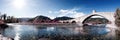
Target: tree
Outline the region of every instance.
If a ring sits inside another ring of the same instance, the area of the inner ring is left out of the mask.
[[[116,11],[115,16],[115,23],[119,28],[120,26],[120,10],[119,7]]]
[[[7,15],[5,14],[2,15],[4,21],[5,20],[6,20]]]

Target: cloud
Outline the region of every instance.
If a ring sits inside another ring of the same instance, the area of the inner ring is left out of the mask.
[[[76,13],[72,16],[74,17],[77,18],[75,17],[80,17],[86,15],[83,13],[78,13],[80,12]]]
[[[48,11],[48,13],[53,15],[55,16],[48,16],[53,19],[53,18],[58,17],[66,16],[75,18],[80,17],[86,15],[82,12],[77,12],[78,9],[72,8],[74,9],[68,9],[66,10],[62,9],[58,11]]]
[[[53,11],[49,11],[47,12],[51,14],[52,12]]]
[[[73,17],[75,18],[80,17],[86,15],[82,12],[77,12],[78,9],[70,9],[66,10],[62,9],[57,12],[59,13],[58,17],[64,16]]]

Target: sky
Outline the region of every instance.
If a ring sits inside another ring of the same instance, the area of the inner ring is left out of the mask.
[[[51,18],[52,19],[56,17],[60,17],[64,16],[73,17],[75,18],[89,14],[91,14],[92,10],[96,10],[98,12],[116,12],[114,11],[118,8],[120,8],[120,0],[0,0],[0,13],[2,14],[6,13],[7,15],[12,16],[19,18],[24,17],[34,17],[40,15],[47,16]]]

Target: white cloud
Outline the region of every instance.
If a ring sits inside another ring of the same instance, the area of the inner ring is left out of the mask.
[[[52,13],[52,11],[48,11],[48,13]]]
[[[77,18],[75,17],[80,17],[86,15],[83,13],[76,13],[72,16],[74,17]]]
[[[75,17],[73,18],[84,16],[82,15],[86,15],[82,12],[78,12],[76,11],[77,9],[64,10],[62,8],[61,10],[57,12],[59,13],[58,17],[64,16]]]
[[[50,17],[52,19],[56,17],[59,17],[66,16],[75,18],[80,17],[86,15],[82,12],[77,12],[78,9],[70,9],[66,10],[62,9],[58,11],[48,11],[48,13],[53,15],[55,16],[47,16]]]

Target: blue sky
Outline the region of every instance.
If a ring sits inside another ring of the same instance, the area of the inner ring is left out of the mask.
[[[7,13],[7,15],[18,17],[34,17],[38,15],[42,15],[47,16],[51,18],[63,16],[76,17],[78,17],[89,14],[93,11],[91,10],[95,10],[99,12],[116,12],[114,11],[118,8],[120,8],[120,0],[0,0],[0,11],[3,15],[3,13]]]

